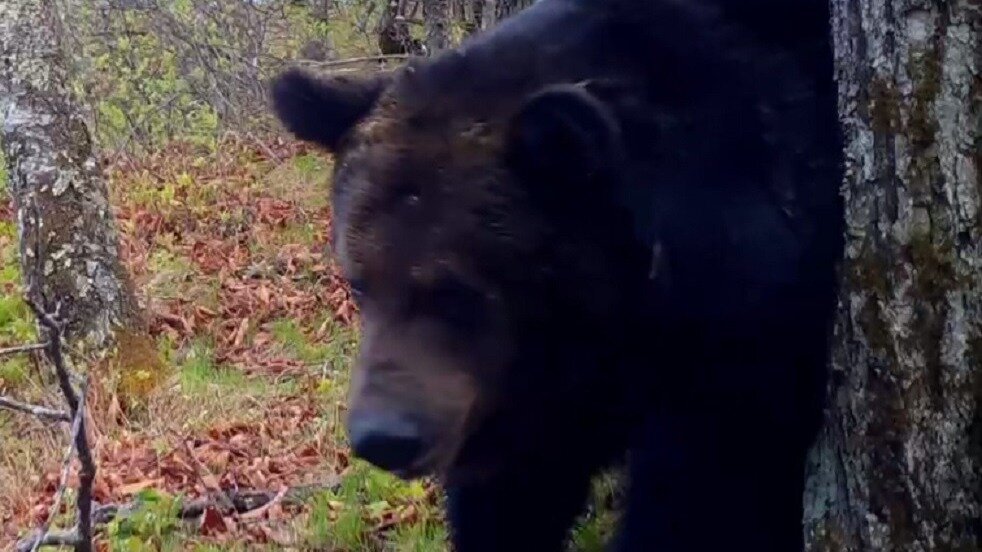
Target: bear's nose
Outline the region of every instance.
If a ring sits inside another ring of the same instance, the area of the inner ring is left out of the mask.
[[[355,455],[385,470],[398,473],[407,471],[417,459],[422,451],[423,445],[418,425],[406,417],[387,413],[365,413],[352,416],[349,420],[349,434]]]

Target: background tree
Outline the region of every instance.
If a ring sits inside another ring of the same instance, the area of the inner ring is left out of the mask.
[[[846,135],[847,173],[844,187],[847,227],[844,281],[835,325],[829,405],[826,428],[815,446],[805,500],[805,533],[810,550],[979,550],[982,545],[982,340],[982,18],[982,5],[973,0],[833,0],[834,40],[840,89],[840,109]]]
[[[9,187],[16,207],[24,284],[34,302],[53,312],[56,303],[62,303],[61,313],[67,320],[66,336],[70,345],[92,351],[104,350],[115,343],[120,327],[132,333],[142,332],[143,322],[137,301],[119,258],[118,238],[104,180],[96,158],[83,109],[70,93],[68,59],[60,44],[60,23],[52,0],[0,0],[0,96],[6,114],[2,137],[8,168]]]
[[[406,16],[410,4],[405,0],[384,0],[377,28],[379,50],[383,55],[400,54],[408,54],[419,55],[424,53],[425,49],[422,41],[413,37],[411,33],[410,24]]]
[[[495,21],[499,21],[512,15],[531,5],[534,0],[486,0],[494,6]]]
[[[431,55],[434,53],[446,48],[450,45],[450,5],[448,0],[422,0],[423,12],[426,30],[426,45],[428,50]]]

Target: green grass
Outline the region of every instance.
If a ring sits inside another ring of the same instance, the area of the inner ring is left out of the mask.
[[[446,533],[439,508],[432,505],[425,485],[421,481],[404,482],[361,461],[356,461],[337,489],[320,493],[314,497],[310,517],[302,531],[307,545],[319,549],[417,551],[446,550]],[[388,531],[378,532],[376,527],[383,517],[408,507],[414,508],[417,517],[413,523],[400,523]]]
[[[442,552],[447,549],[448,535],[446,528],[442,523],[425,522],[404,526],[398,526],[393,532],[387,544],[386,549],[393,552]]]
[[[13,293],[0,293],[0,348],[24,344],[36,341],[36,332],[33,315],[18,291]],[[17,240],[15,223],[8,221],[0,221],[0,291],[7,289],[20,290],[20,272],[17,254]],[[0,358],[0,389],[11,389],[20,387],[27,382],[29,371],[29,363],[25,354]],[[6,179],[4,173],[0,173],[0,201],[4,201]],[[4,160],[0,157],[0,164]]]
[[[180,497],[174,497],[154,490],[144,490],[136,496],[138,506],[132,514],[114,519],[106,528],[106,535],[110,550],[118,551],[181,550],[180,543],[182,523],[178,516],[181,506]]]
[[[577,552],[605,552],[607,543],[616,529],[618,518],[616,507],[619,500],[621,480],[621,474],[616,471],[598,474],[593,480],[590,499],[587,504],[586,512],[580,516],[571,532],[570,541],[570,547]]]
[[[194,343],[180,372],[182,389],[187,393],[197,393],[218,388],[237,388],[244,387],[247,383],[244,375],[240,372],[215,365],[213,347],[205,340],[199,340]]]
[[[311,223],[307,222],[299,223],[289,224],[277,234],[277,241],[284,244],[292,244],[311,245],[315,242],[317,235],[317,228]]]
[[[294,156],[292,163],[298,175],[306,179],[322,179],[327,172],[328,166],[323,156],[311,153]]]
[[[194,269],[189,260],[164,248],[154,249],[148,258],[147,270],[153,275],[148,285],[148,290],[156,299],[168,299],[182,297],[186,292],[186,283],[194,277]]]
[[[329,337],[325,342],[313,343],[294,320],[288,319],[278,319],[271,323],[271,331],[274,338],[282,350],[297,359],[310,364],[328,364],[332,372],[340,370],[349,365],[355,346],[353,335],[351,331],[332,323],[330,319],[326,319],[321,323],[328,328]]]
[[[0,389],[11,388],[18,388],[27,383],[29,375],[29,365],[27,360],[22,357],[14,357],[0,361]]]
[[[299,360],[311,363],[322,361],[326,356],[327,352],[323,346],[310,343],[294,320],[286,319],[280,319],[272,322],[271,327],[274,338],[284,350]]]

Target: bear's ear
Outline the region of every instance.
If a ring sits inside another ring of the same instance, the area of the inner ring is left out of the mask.
[[[560,182],[564,185],[590,185],[614,175],[620,165],[622,150],[619,124],[609,107],[581,85],[563,84],[548,87],[532,95],[520,109],[511,122],[506,152],[508,164],[533,187],[542,182]],[[545,190],[550,194],[556,190]]]
[[[388,83],[390,76],[383,74],[366,77],[335,77],[323,80],[297,69],[291,69],[275,78],[271,86],[272,105],[277,116],[288,130],[300,139],[321,145],[332,151],[336,150],[342,137],[361,119],[367,115]]]

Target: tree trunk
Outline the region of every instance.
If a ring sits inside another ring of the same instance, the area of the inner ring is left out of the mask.
[[[51,312],[59,302],[63,317],[67,320],[66,337],[71,348],[95,352],[105,351],[116,342],[118,328],[142,329],[142,320],[135,297],[120,260],[114,220],[107,196],[107,190],[80,105],[69,95],[68,58],[60,47],[60,23],[52,0],[0,0],[0,106],[5,114],[2,139],[8,165],[9,186],[16,207],[24,283],[32,299]]]
[[[529,6],[533,3],[533,0],[497,0],[495,8],[497,21],[504,19],[520,11]]]
[[[422,0],[423,14],[425,22],[426,34],[426,44],[429,54],[432,55],[448,47],[449,43],[450,18],[449,13],[449,0]]]
[[[479,10],[480,17],[479,28],[482,30],[491,27],[496,21],[496,6],[497,0],[474,0],[476,4],[475,10]]]
[[[842,289],[835,328],[826,426],[812,451],[805,500],[805,535],[809,550],[982,550],[982,316],[982,5],[976,0],[833,0],[833,29],[840,94],[840,109],[846,135],[846,178],[844,184],[847,230]]]

